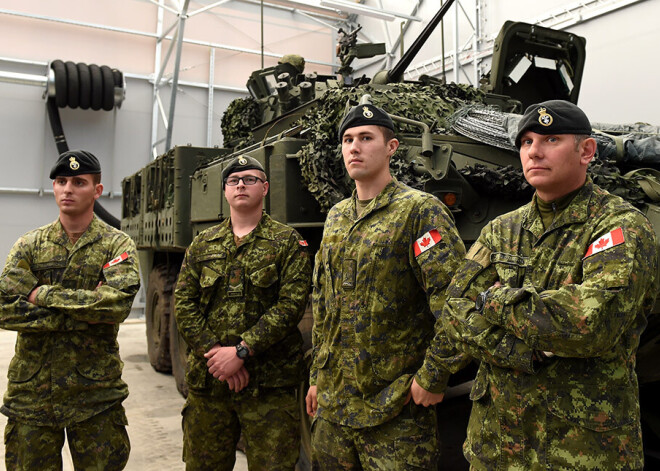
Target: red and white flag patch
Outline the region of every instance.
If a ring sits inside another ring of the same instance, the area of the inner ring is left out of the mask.
[[[440,234],[436,229],[433,229],[423,235],[413,243],[413,248],[415,257],[416,257],[428,250],[434,246],[442,240],[442,236]]]
[[[300,246],[304,247],[308,247],[308,242],[305,240],[300,240],[298,241]]]
[[[119,256],[113,259],[104,265],[103,268],[104,269],[108,268],[124,261],[128,258],[128,255],[126,251]]]
[[[623,232],[621,226],[600,237],[588,247],[588,249],[583,259],[585,259],[595,254],[621,244],[625,241]]]

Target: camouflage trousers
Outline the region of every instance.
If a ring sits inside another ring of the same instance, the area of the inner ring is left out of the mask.
[[[126,428],[127,422],[124,407],[120,404],[87,420],[65,428],[29,425],[10,418],[5,429],[5,461],[7,471],[59,471],[63,468],[61,453],[66,435],[75,470],[93,470],[116,471],[123,470],[127,463],[130,451],[130,443]]]
[[[242,431],[245,442],[248,466],[251,471],[292,471],[298,459],[300,444],[300,416],[295,387],[283,388],[260,389],[258,394],[248,393],[213,395],[191,390],[182,412],[184,437],[183,456],[187,471],[232,471],[235,461],[236,445]]]
[[[435,407],[426,408],[409,402],[397,417],[379,426],[357,429],[341,425],[319,418],[314,421],[312,428],[312,457],[314,471],[361,470],[371,470],[375,471],[388,470],[402,471],[407,470],[436,470],[439,456]]]

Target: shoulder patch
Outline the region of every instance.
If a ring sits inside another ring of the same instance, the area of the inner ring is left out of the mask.
[[[305,240],[299,240],[298,242],[300,246],[304,247],[308,247],[308,242]]]
[[[586,253],[583,258],[583,260],[595,254],[611,248],[621,244],[625,241],[623,232],[621,226],[597,238],[588,248]]]
[[[103,268],[104,269],[108,268],[124,261],[128,258],[128,255],[126,251],[119,256],[113,259],[104,265]]]
[[[422,253],[430,249],[442,240],[442,236],[436,229],[432,229],[426,233],[416,240],[413,244],[413,248],[415,257],[419,256]]]

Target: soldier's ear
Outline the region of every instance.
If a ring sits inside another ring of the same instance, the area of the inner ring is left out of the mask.
[[[95,189],[94,198],[97,199],[101,196],[103,192],[103,188],[104,188],[102,183],[99,183],[95,185]]]
[[[589,164],[594,157],[595,153],[597,149],[597,144],[594,138],[589,137],[580,142],[579,150],[581,163],[585,166]]]
[[[386,145],[388,149],[388,156],[390,157],[395,153],[398,148],[400,143],[399,142],[396,138],[393,138],[388,141]]]

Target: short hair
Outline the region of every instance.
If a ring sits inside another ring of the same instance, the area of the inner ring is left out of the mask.
[[[380,129],[382,133],[386,143],[395,138],[395,134],[394,131],[384,126],[378,126]]]
[[[96,185],[101,183],[101,173],[97,173],[99,174],[91,174],[92,178],[93,184]]]
[[[578,150],[581,143],[587,139],[590,138],[590,135],[582,134],[575,134],[574,137],[575,144],[575,148],[576,152]]]

